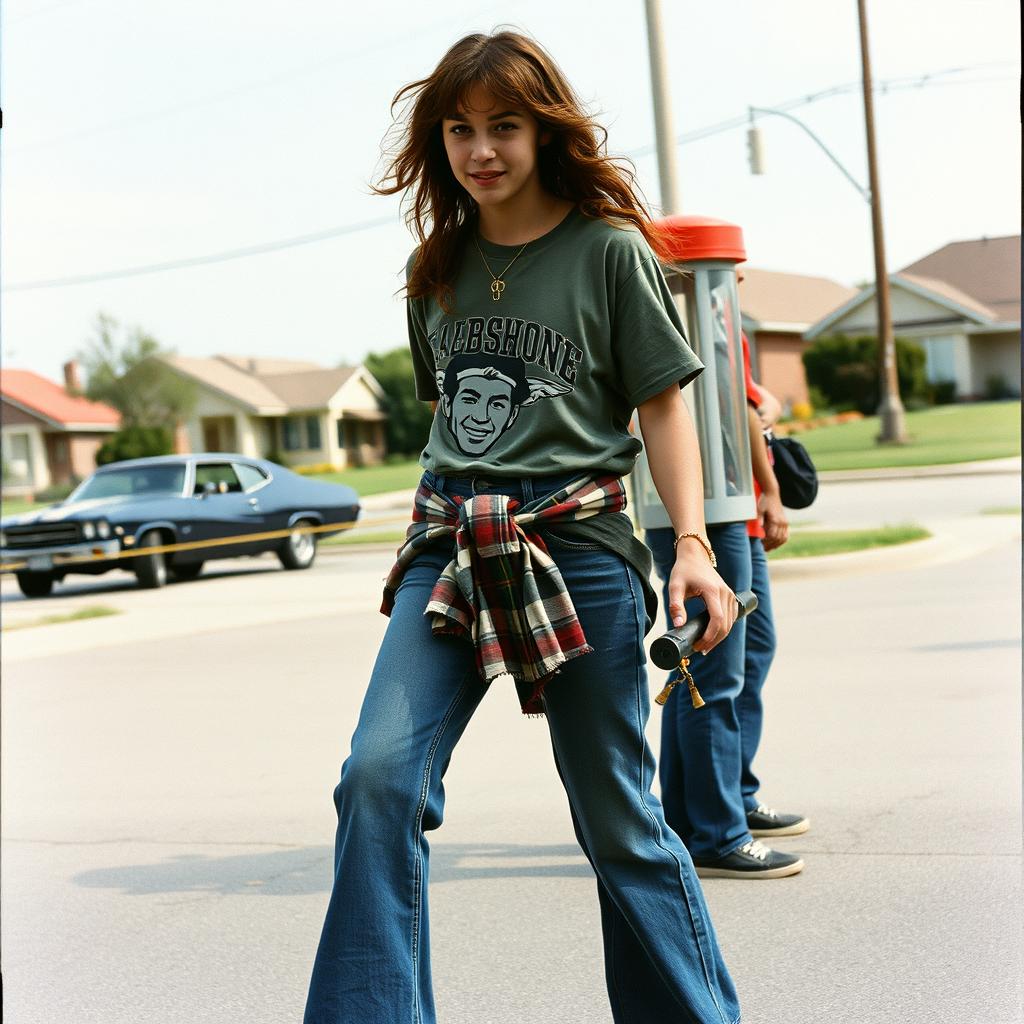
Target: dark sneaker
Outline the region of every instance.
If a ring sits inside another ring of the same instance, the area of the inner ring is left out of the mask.
[[[697,875],[702,878],[739,878],[762,879],[778,878],[796,874],[803,870],[804,864],[800,858],[794,855],[782,853],[771,849],[755,838],[724,857],[712,859],[693,858]]]
[[[767,806],[760,804],[755,810],[747,812],[747,822],[751,835],[755,837],[769,837],[792,836],[802,834],[809,830],[810,824],[809,820],[800,814],[782,814]]]

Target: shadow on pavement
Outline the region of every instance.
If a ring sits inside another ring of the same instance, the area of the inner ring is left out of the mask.
[[[243,894],[277,896],[307,895],[331,891],[333,868],[333,848],[325,846],[217,856],[181,853],[157,864],[124,865],[85,871],[72,877],[73,883],[84,888],[115,889],[126,895],[148,895],[172,893],[211,893],[221,895]],[[592,870],[576,845],[458,844],[435,844],[431,846],[430,878],[434,884],[479,879],[525,877],[592,877]]]

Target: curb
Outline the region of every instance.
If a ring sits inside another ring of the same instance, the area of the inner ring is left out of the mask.
[[[895,545],[870,548],[859,551],[802,558],[791,558],[768,561],[771,582],[809,578],[815,578],[922,568],[977,557],[992,548],[1021,537],[1020,519],[1013,517],[995,518],[976,521],[969,516],[958,520],[921,522],[921,526],[932,533],[930,537]]]
[[[820,483],[837,483],[879,480],[950,477],[990,475],[1017,475],[1021,473],[1021,457],[1012,457],[991,460],[934,465],[899,467],[879,467],[871,469],[820,471],[819,478]]]

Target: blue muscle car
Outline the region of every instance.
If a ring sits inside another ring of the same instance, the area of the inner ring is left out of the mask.
[[[83,482],[62,504],[6,518],[0,521],[0,559],[4,564],[17,563],[16,574],[21,592],[30,598],[48,595],[54,583],[70,573],[100,574],[119,567],[134,572],[141,587],[162,587],[170,576],[183,581],[197,577],[205,560],[274,551],[286,569],[306,569],[314,562],[318,538],[339,531],[304,532],[302,527],[355,522],[360,510],[357,493],[347,486],[310,480],[269,461],[240,455],[207,453],[137,459],[104,466]],[[225,538],[225,544],[120,559],[104,558],[126,550]],[[286,537],[245,539],[248,535],[284,529],[292,530]]]

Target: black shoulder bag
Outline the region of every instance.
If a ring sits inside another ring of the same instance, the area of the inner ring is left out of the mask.
[[[810,506],[815,499],[818,489],[818,475],[810,456],[803,444],[791,437],[777,437],[770,431],[766,431],[765,436],[773,457],[773,469],[779,485],[782,504],[789,509],[802,509]]]

